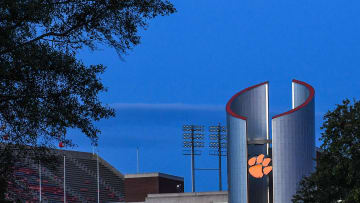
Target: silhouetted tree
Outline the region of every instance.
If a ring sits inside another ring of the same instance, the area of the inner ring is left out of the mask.
[[[342,105],[338,105],[335,110],[327,112],[324,117],[324,123],[322,127],[324,131],[320,140],[324,143],[321,146],[322,151],[317,163],[316,171],[308,177],[304,178],[301,182],[299,190],[293,199],[293,203],[298,203],[302,202],[309,203],[332,203],[342,199],[344,202],[353,203],[360,202],[360,116],[360,102],[355,100],[353,104],[348,100],[344,100]]]
[[[102,64],[86,66],[76,56],[81,48],[87,47],[93,50],[102,44],[114,47],[120,57],[140,42],[139,28],[146,29],[148,20],[160,15],[164,16],[175,12],[173,5],[166,0],[34,0],[1,0],[0,5],[0,140],[1,144],[0,159],[0,175],[1,183],[5,183],[11,173],[11,167],[15,160],[30,153],[39,159],[44,157],[48,147],[54,148],[59,141],[68,146],[73,146],[73,142],[65,137],[67,128],[79,129],[96,144],[100,130],[93,125],[94,121],[114,116],[114,111],[100,102],[97,95],[105,89],[99,78],[100,74],[104,72],[105,68]],[[0,184],[0,199],[4,193],[2,184]]]

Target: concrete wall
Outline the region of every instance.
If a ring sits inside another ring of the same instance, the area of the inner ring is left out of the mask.
[[[225,190],[225,192],[206,192],[184,193],[179,193],[157,194],[149,194],[146,199],[144,203],[227,203],[228,201],[228,194]]]

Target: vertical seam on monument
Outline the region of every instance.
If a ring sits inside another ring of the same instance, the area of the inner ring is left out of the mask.
[[[295,85],[293,81],[292,83],[292,109],[296,108],[295,107]]]

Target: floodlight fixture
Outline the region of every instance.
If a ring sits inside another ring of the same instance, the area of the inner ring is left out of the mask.
[[[209,155],[215,156],[219,156],[220,154],[218,150],[210,150],[209,153]],[[221,154],[221,156],[227,156],[227,151],[222,151]]]

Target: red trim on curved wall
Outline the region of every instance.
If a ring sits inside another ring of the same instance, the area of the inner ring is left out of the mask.
[[[293,82],[303,85],[308,88],[309,92],[309,96],[304,103],[295,108],[288,111],[272,117],[272,119],[273,119],[290,114],[304,107],[314,98],[315,92],[314,88],[308,84],[304,82],[293,79],[292,82]]]
[[[268,84],[268,81],[261,83],[247,88],[239,92],[233,96],[231,98],[228,102],[226,106],[226,112],[233,116],[234,117],[244,120],[247,120],[247,118],[243,116],[241,116],[233,112],[230,107],[234,99],[240,95],[250,90],[263,85],[266,84]]]

